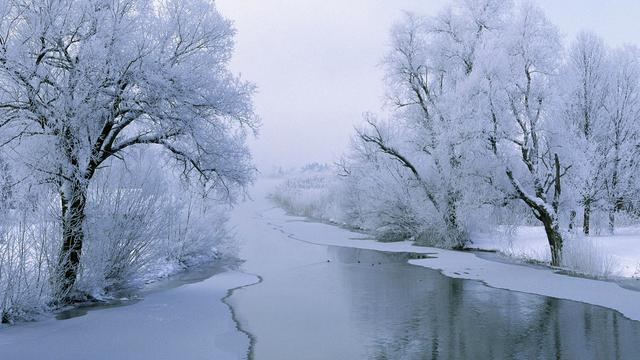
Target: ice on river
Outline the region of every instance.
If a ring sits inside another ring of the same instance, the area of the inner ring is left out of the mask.
[[[215,275],[204,281],[150,294],[141,301],[132,305],[92,311],[86,315],[62,321],[52,319],[40,322],[19,325],[0,330],[0,359],[6,359],[198,359],[240,359],[245,357],[249,344],[249,339],[237,330],[228,307],[221,300],[230,289],[256,282],[256,277],[237,272],[226,272]]]

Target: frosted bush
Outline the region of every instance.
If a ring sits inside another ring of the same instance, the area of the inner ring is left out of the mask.
[[[121,163],[112,164],[113,169],[104,172],[95,182],[89,193],[86,225],[87,239],[81,275],[78,281],[78,288],[97,297],[127,286],[135,286],[158,277],[166,276],[177,270],[205,261],[209,261],[218,255],[217,245],[228,240],[226,225],[227,217],[223,208],[188,189],[178,182],[167,172],[148,161],[143,154],[127,171]]]
[[[124,178],[119,179],[114,187],[108,182],[96,182],[96,186],[89,192],[86,226],[86,247],[84,251],[85,259],[77,286],[81,289],[97,295],[106,290],[123,287],[138,277],[142,268],[156,257],[158,239],[160,235],[161,227],[160,211],[162,204],[162,192],[167,190],[156,181],[146,184],[136,177],[124,188]]]
[[[588,237],[569,237],[565,243],[563,254],[563,266],[577,272],[598,277],[609,277],[615,275],[615,263],[613,258],[605,252],[603,248],[592,238]]]
[[[170,172],[155,165],[146,154],[142,154],[127,164],[118,161],[109,164],[99,175],[88,191],[83,259],[77,283],[76,300],[89,300],[109,298],[119,289],[135,286],[170,275],[187,267],[211,261],[222,253],[234,256],[234,241],[228,234],[226,225],[228,209],[186,187]],[[13,188],[9,199],[0,203],[0,290],[0,319],[5,323],[37,318],[44,312],[56,309],[51,283],[58,257],[61,232],[56,204],[60,201],[58,194],[42,187]]]
[[[286,210],[296,215],[331,221],[352,227],[369,231],[380,241],[386,242],[408,240],[414,240],[423,245],[446,247],[454,247],[458,240],[453,238],[460,235],[447,232],[440,216],[434,216],[433,209],[426,206],[421,190],[402,182],[385,172],[381,172],[378,177],[364,176],[370,169],[352,169],[351,175],[344,177],[338,176],[327,167],[315,164],[314,166],[306,166],[277,187],[271,195],[272,199]],[[388,186],[392,181],[402,186]]]
[[[339,186],[334,174],[330,173],[326,168],[321,168],[322,172],[316,172],[315,169],[305,171],[279,185],[271,195],[272,199],[288,211],[297,215],[337,222],[343,222],[344,217],[339,207]]]
[[[160,237],[163,244],[158,247],[164,252],[164,258],[186,265],[202,260],[210,259],[219,255],[225,255],[234,256],[237,250],[234,246],[234,240],[230,236],[226,224],[228,217],[225,208],[193,194],[185,193],[180,196],[176,196],[165,205],[162,217],[164,225],[163,232]]]
[[[55,264],[60,230],[57,226],[57,222],[53,221],[47,209],[42,206],[32,210],[12,211],[4,210],[0,215],[0,322],[9,323],[19,320],[36,318],[40,313],[49,309],[51,292],[50,275]]]

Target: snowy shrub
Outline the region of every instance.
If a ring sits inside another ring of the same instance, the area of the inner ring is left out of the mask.
[[[43,205],[34,209],[29,206],[16,206],[23,209],[29,208],[29,210],[5,210],[0,213],[0,315],[2,323],[11,323],[18,320],[33,319],[49,308],[49,302],[51,298],[51,288],[50,277],[56,262],[57,246],[59,239],[60,230],[47,208]]]
[[[615,263],[611,255],[606,252],[604,248],[597,243],[593,238],[587,237],[568,237],[564,245],[563,258],[563,266],[579,273],[599,277],[609,277],[615,275]]]
[[[117,161],[109,162],[88,190],[83,258],[76,286],[76,300],[90,300],[111,297],[113,293],[125,287],[132,287],[170,275],[187,267],[211,261],[221,255],[235,255],[234,242],[228,234],[226,224],[228,207],[206,198],[182,184],[170,170],[157,166],[151,159],[152,154],[142,152],[127,163]],[[57,309],[52,283],[58,261],[60,240],[62,233],[56,205],[60,200],[58,193],[49,191],[47,186],[30,186],[24,185],[11,188],[11,194],[0,205],[0,316],[3,323],[37,318],[43,312]]]
[[[425,220],[417,216],[420,212],[419,207],[406,192],[406,188],[385,187],[373,182],[369,182],[370,178],[361,177],[357,179],[353,176],[341,177],[325,165],[311,164],[304,167],[277,187],[270,196],[274,201],[292,214],[330,221],[354,228],[369,230],[379,241],[397,241],[415,237],[425,224]]]
[[[218,255],[227,255],[234,256],[237,249],[234,248],[234,243],[229,234],[226,225],[228,219],[227,208],[219,205],[190,193],[185,193],[166,200],[162,216],[164,224],[163,231],[160,238],[164,244],[158,247],[164,252],[164,258],[186,265],[202,260],[210,259]]]
[[[86,226],[87,241],[81,275],[77,285],[79,289],[97,296],[128,286],[135,286],[158,277],[166,276],[179,269],[205,261],[209,261],[218,255],[217,245],[227,240],[225,208],[193,192],[175,180],[171,173],[154,165],[149,161],[148,154],[141,154],[139,158],[126,165],[115,162],[100,175],[89,192]]]
[[[272,199],[286,210],[296,215],[305,216],[335,222],[343,222],[344,218],[340,208],[339,199],[341,194],[339,180],[335,174],[325,165],[311,164],[306,166],[296,175],[286,180],[275,189],[271,196]]]
[[[137,277],[142,268],[156,257],[156,245],[161,231],[160,212],[160,197],[167,189],[159,184],[158,177],[148,176],[149,182],[139,177],[128,178],[120,175],[113,176],[122,176],[116,180],[107,175],[97,181],[89,193],[86,226],[86,237],[85,260],[82,266],[81,276],[78,280],[78,288],[95,294],[105,290],[122,287]]]
[[[306,166],[277,186],[271,196],[274,201],[292,214],[330,221],[354,228],[367,230],[378,240],[383,242],[413,240],[422,245],[445,247],[456,247],[458,234],[453,234],[447,230],[440,216],[434,216],[434,209],[426,205],[421,189],[411,185],[411,181],[405,178],[399,173],[391,174],[381,170],[374,178],[370,173],[376,171],[367,164],[358,164],[349,169],[349,173],[339,176],[325,165],[312,164]]]

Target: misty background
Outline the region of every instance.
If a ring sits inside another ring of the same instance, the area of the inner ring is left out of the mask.
[[[218,0],[217,4],[223,15],[233,20],[238,33],[232,69],[259,86],[255,99],[256,111],[263,123],[258,139],[249,139],[256,165],[264,173],[276,166],[293,167],[310,162],[332,162],[344,152],[353,133],[353,126],[361,123],[363,111],[379,112],[384,104],[383,74],[379,64],[387,49],[390,27],[407,11],[428,15],[433,15],[447,4],[447,0],[241,0]],[[565,41],[569,41],[581,30],[590,30],[602,37],[609,45],[639,44],[640,32],[636,16],[640,11],[640,2],[633,0],[617,0],[604,3],[598,0],[534,0],[546,13],[550,21],[557,25]]]

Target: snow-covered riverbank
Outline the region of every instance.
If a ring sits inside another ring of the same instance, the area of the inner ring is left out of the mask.
[[[229,308],[221,301],[231,289],[257,282],[257,277],[237,272],[224,272],[200,282],[150,294],[138,303],[90,312],[84,316],[61,321],[53,319],[35,323],[23,324],[0,330],[0,358],[5,359],[234,359],[245,358],[250,339],[237,329]]]
[[[414,246],[412,242],[402,242],[382,243],[370,239],[365,235],[327,224],[309,222],[307,218],[291,216],[274,204],[274,208],[264,215],[272,225],[296,239],[312,243],[394,252],[408,252],[426,254],[429,258],[409,261],[413,264],[439,270],[447,276],[481,281],[493,287],[583,302],[613,309],[634,320],[640,320],[640,292],[624,288],[615,283],[574,277],[560,274],[551,269],[547,268],[497,262],[481,258],[472,253],[446,250],[435,248]]]
[[[640,227],[636,226],[618,228],[614,235],[596,234],[587,237],[581,234],[574,234],[565,239],[565,247],[567,266],[576,271],[582,273],[613,278],[640,278]],[[473,234],[471,247],[483,250],[494,251],[519,260],[530,261],[549,262],[550,258],[549,246],[542,226],[520,226],[508,231],[504,228],[492,233],[479,233]],[[579,233],[582,229],[577,229]]]
[[[416,217],[412,215],[368,209],[365,201],[353,200],[345,202],[344,198],[349,197],[344,186],[333,172],[316,165],[319,169],[312,168],[291,173],[289,178],[277,177],[262,181],[271,183],[271,195],[274,202],[292,214],[308,217],[350,227],[370,229],[376,238],[390,239],[394,240],[413,237],[425,245],[448,248],[453,245],[438,240],[443,236],[429,224],[432,216],[423,214]],[[627,282],[640,278],[640,227],[628,218],[625,222],[620,222],[612,235],[602,222],[598,226],[593,225],[589,236],[583,235],[581,226],[570,230],[563,231],[563,246],[562,267],[568,271],[594,278],[620,279]],[[547,237],[542,224],[534,225],[513,218],[498,220],[491,215],[481,221],[477,219],[468,225],[469,242],[464,245],[469,249],[497,252],[515,262],[532,263],[551,263],[551,255]],[[395,199],[380,200],[384,204],[393,203]],[[396,194],[400,198],[406,195]],[[435,224],[439,228],[443,224]]]

